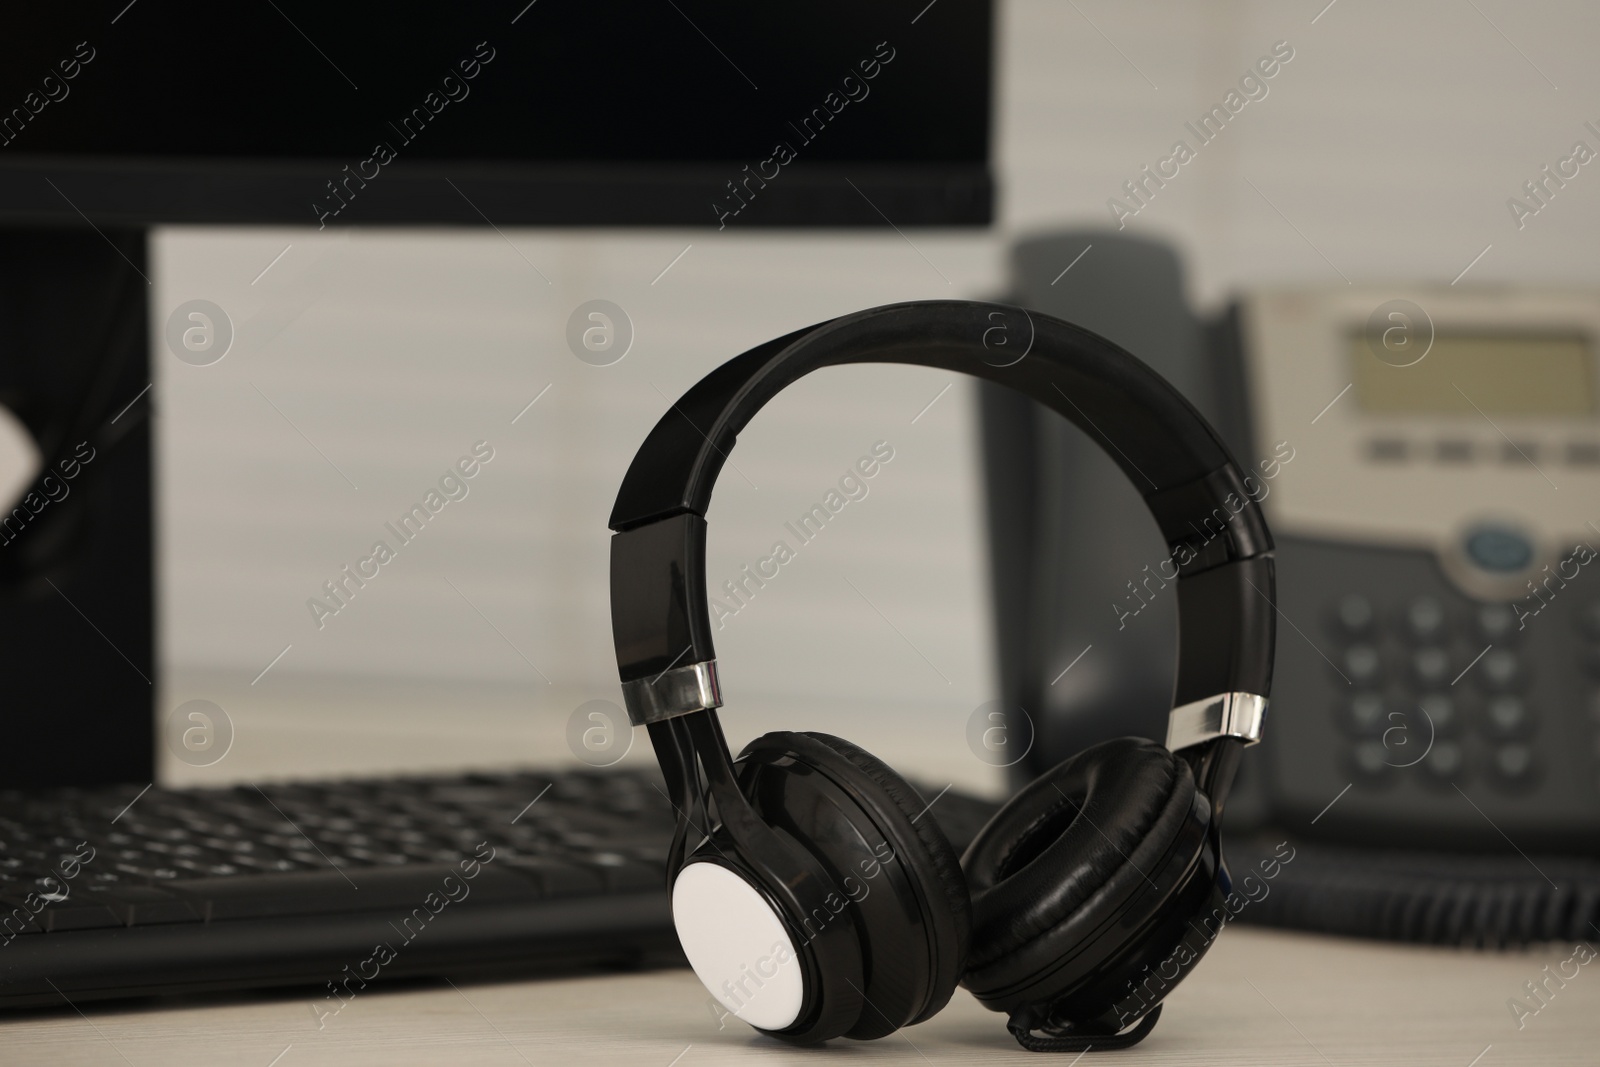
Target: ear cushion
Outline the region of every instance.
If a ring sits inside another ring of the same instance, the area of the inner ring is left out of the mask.
[[[941,891],[955,925],[959,942],[965,946],[969,941],[971,929],[971,899],[966,878],[957,855],[921,795],[894,770],[867,751],[838,736],[808,731],[803,736],[819,741],[844,757],[883,791],[906,817],[906,824],[922,847],[920,853],[915,849],[907,850],[930,877],[926,881]]]
[[[913,925],[918,937],[926,930],[933,934],[934,974],[923,978],[930,986],[926,1001],[907,1021],[895,1020],[895,1026],[919,1023],[939,1011],[949,1000],[964,969],[971,926],[971,902],[960,861],[916,790],[882,761],[847,740],[821,733],[776,732],[757,739],[741,753],[741,759],[784,750],[834,779],[859,798],[883,798],[872,808],[861,806],[894,849],[895,857],[919,888],[926,917]]]
[[[962,860],[973,897],[973,936],[964,985],[980,996],[1018,986],[1069,955],[1075,946],[1156,875],[1192,815],[1196,789],[1189,765],[1161,746],[1141,738],[1121,738],[1099,744],[1059,764],[1008,801],[971,843]]]

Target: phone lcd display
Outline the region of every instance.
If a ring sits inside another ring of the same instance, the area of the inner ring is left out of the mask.
[[[1424,357],[1403,367],[1379,358],[1359,332],[1350,340],[1356,398],[1364,411],[1379,414],[1473,414],[1517,416],[1583,416],[1595,412],[1595,371],[1589,339],[1579,334],[1540,334],[1438,333]]]

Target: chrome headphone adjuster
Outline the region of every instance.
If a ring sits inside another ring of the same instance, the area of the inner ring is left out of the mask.
[[[1226,692],[1175,707],[1170,713],[1165,747],[1174,752],[1225,737],[1241,741],[1247,746],[1259,743],[1268,705],[1268,698],[1253,693]]]
[[[722,705],[716,659],[666,670],[651,678],[642,678],[622,683],[624,703],[631,723],[636,727],[700,711],[713,709]]]

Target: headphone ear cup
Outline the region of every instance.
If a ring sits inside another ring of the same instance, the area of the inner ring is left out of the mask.
[[[846,740],[820,733],[777,732],[756,739],[740,754],[741,781],[758,812],[802,841],[838,873],[842,890],[850,899],[863,945],[866,979],[864,1014],[846,1036],[874,1039],[930,1017],[948,1002],[964,969],[971,926],[971,903],[959,859],[915,790],[883,762]],[[875,842],[875,850],[863,851],[863,841]]]
[[[952,925],[953,971],[948,982],[941,976],[934,985],[942,991],[906,1026],[925,1021],[944,1007],[957,985],[969,951],[972,918],[971,895],[958,855],[938,824],[922,795],[893,769],[866,750],[843,738],[809,730],[805,735],[830,747],[886,793],[906,822],[897,829],[897,837],[906,844],[905,826],[909,826],[921,848],[896,849],[917,869],[921,883],[935,895],[928,903],[937,913],[940,893]]]
[[[1117,954],[1143,928],[1141,917],[1125,910],[1140,895],[1153,915],[1168,899],[1153,888],[1176,864],[1186,871],[1205,846],[1211,808],[1198,792],[1188,764],[1160,745],[1138,737],[1105,741],[1059,764],[1008,801],[971,843],[962,860],[973,896],[973,943],[962,983],[990,1008],[1001,1011],[1054,1000],[1090,983],[1096,966]],[[1109,919],[1128,937],[1106,938]]]

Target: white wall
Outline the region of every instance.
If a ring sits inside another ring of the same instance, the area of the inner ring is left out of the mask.
[[[1014,0],[1001,6],[996,147],[1002,219],[993,234],[842,234],[449,232],[166,229],[155,241],[154,327],[188,298],[216,301],[239,329],[233,351],[210,368],[157,358],[164,707],[198,695],[238,711],[246,724],[228,767],[288,771],[418,763],[374,735],[404,729],[400,708],[475,725],[428,757],[442,763],[563,757],[556,734],[517,734],[524,722],[559,723],[584,698],[615,695],[606,601],[606,515],[625,463],[666,404],[717,363],[766,338],[833,314],[890,300],[995,292],[1009,239],[1047,225],[1109,223],[1107,201],[1146,164],[1154,164],[1275,42],[1288,40],[1295,58],[1129,222],[1129,231],[1176,240],[1188,261],[1194,298],[1207,305],[1246,285],[1408,279],[1449,282],[1479,254],[1470,282],[1599,283],[1600,168],[1587,168],[1520,232],[1504,204],[1525,182],[1600,123],[1600,9],[1582,4],[1308,2],[1113,5],[1095,0]],[[950,376],[901,368],[823,372],[786,393],[744,436],[717,490],[709,568],[719,582],[756,556],[877,439],[891,441],[897,456],[858,501],[717,636],[737,738],[779,723],[835,729],[893,754],[922,734],[948,736],[949,760],[922,760],[926,772],[978,784],[989,777],[959,743],[966,715],[992,693],[969,392],[959,383],[913,425]],[[492,441],[496,459],[352,603],[318,631],[304,603],[478,439]],[[591,368],[566,350],[564,322],[576,304],[600,296],[623,306],[638,330],[632,352],[615,367]],[[272,749],[273,725],[309,714],[344,739],[329,752]],[[510,419],[547,384],[550,391],[514,425]],[[257,684],[250,682],[287,644],[293,646]]]
[[[1097,0],[1012,0],[1003,6],[1000,58],[999,156],[1007,234],[1064,221],[1110,223],[1106,201],[1143,167],[1166,155],[1188,121],[1195,121],[1279,40],[1288,40],[1296,55],[1268,84],[1268,95],[1244,108],[1128,225],[1129,231],[1178,241],[1189,263],[1197,299],[1211,303],[1237,287],[1265,284],[1329,284],[1396,279],[1449,282],[1489,244],[1494,246],[1462,282],[1600,282],[1600,263],[1590,243],[1600,216],[1600,168],[1587,168],[1520,232],[1504,203],[1545,164],[1555,164],[1579,138],[1600,151],[1600,137],[1583,129],[1585,119],[1600,125],[1600,74],[1592,55],[1600,36],[1600,6],[1578,2],[1514,3],[1504,0],[1369,0],[1112,4]]]
[[[608,608],[608,513],[623,472],[652,423],[699,377],[740,351],[801,325],[879,302],[985,292],[997,275],[992,241],[982,236],[779,236],[708,232],[632,234],[365,231],[336,235],[280,230],[169,229],[156,241],[157,317],[191,299],[212,300],[237,326],[232,351],[209,367],[158,358],[162,658],[172,678],[168,703],[204,696],[230,711],[252,708],[258,729],[315,701],[332,726],[352,714],[346,678],[393,697],[385,731],[431,682],[423,714],[450,717],[490,703],[511,714],[563,721],[582,700],[617,697]],[[731,705],[799,709],[849,691],[855,705],[940,711],[959,723],[991,690],[969,395],[948,373],[882,367],[823,371],[783,394],[743,436],[716,491],[707,568],[719,586],[785,539],[797,554],[716,636]],[[578,304],[598,296],[616,302],[631,317],[636,337],[625,359],[604,368],[581,362],[566,345],[566,319]],[[785,530],[881,440],[894,455],[814,542],[803,546]],[[495,455],[407,546],[388,529],[480,440]],[[397,554],[335,614],[316,618],[306,603],[383,539]],[[563,758],[563,750],[510,752],[486,743],[478,759]],[[824,715],[787,724],[849,729]]]

